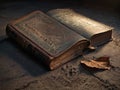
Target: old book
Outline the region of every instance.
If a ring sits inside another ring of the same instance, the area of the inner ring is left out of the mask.
[[[32,52],[32,54],[34,54],[43,62],[52,70],[69,61],[78,56],[82,54],[83,50],[89,46],[89,41],[85,38],[79,34],[71,30],[65,26],[49,16],[44,13],[40,11],[35,11],[16,20],[12,22],[7,25],[6,30],[7,35],[17,42],[24,48],[27,50]]]
[[[49,15],[57,20],[63,24],[68,27],[72,30],[78,33],[84,37],[90,40],[90,42],[91,46],[95,46],[95,47],[103,44],[111,40],[112,36],[112,32],[113,28],[109,26],[108,26],[96,21],[82,15],[81,14],[70,9],[52,9],[54,10],[50,10],[47,14],[49,14]]]

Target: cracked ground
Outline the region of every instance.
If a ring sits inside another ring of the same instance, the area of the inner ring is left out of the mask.
[[[27,2],[23,1],[25,2],[15,2],[1,3],[0,8],[0,90],[120,90],[120,19],[119,15],[115,12],[113,12],[105,11],[101,9],[97,9],[82,7],[78,7],[74,5],[71,7],[71,5],[60,3],[56,3],[34,2]],[[88,53],[69,62],[63,65],[57,69],[52,71],[47,70],[41,63],[39,60],[32,56],[28,54],[17,45],[8,38],[5,33],[5,28],[7,24],[8,23],[12,20],[13,20],[29,12],[36,10],[41,10],[45,12],[49,10],[55,8],[72,8],[79,12],[79,13],[88,17],[95,20],[115,28],[115,30],[113,30],[113,40],[110,42],[102,46],[98,47],[96,51]],[[94,57],[96,58],[104,55],[109,56],[112,67],[110,70],[100,71],[94,72],[96,71],[89,71],[83,68],[80,64],[80,60],[85,59],[93,58]]]

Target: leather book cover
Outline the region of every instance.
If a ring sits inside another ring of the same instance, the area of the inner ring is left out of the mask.
[[[89,41],[85,38],[75,32],[71,30],[54,19],[50,17],[44,13],[40,11],[35,11],[22,17],[8,24],[6,30],[7,35],[17,42],[23,47],[29,50],[30,48],[33,54],[37,54],[38,57],[40,57],[40,60],[48,65],[51,70],[52,70],[69,61],[79,55],[81,55],[82,51],[83,50],[88,47],[89,43]]]
[[[115,29],[111,27],[99,22],[85,16],[80,14],[78,11],[75,11],[71,9],[55,9],[48,11],[48,13],[47,14],[54,18],[66,26],[70,28],[72,28],[70,29],[78,33],[84,37],[90,40],[91,47],[92,46],[98,46],[103,44],[111,40],[112,36],[112,30]]]

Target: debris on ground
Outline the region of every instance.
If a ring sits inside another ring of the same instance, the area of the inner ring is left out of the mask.
[[[96,49],[97,48],[93,46],[89,46],[88,49],[90,51],[95,51]]]
[[[94,60],[84,60],[80,61],[81,65],[83,65],[88,68],[92,69],[96,69],[109,70],[111,67],[109,59],[109,57],[103,56],[104,57],[100,57]]]

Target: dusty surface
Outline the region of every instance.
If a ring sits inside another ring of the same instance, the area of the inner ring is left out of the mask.
[[[6,24],[10,21],[19,17],[25,14],[34,10],[41,10],[45,12],[49,10],[50,9],[57,8],[70,7],[70,5],[59,4],[55,3],[54,4],[50,3],[32,2],[15,2],[13,3],[1,3],[0,8],[0,90],[57,90],[108,90],[120,90],[120,17],[116,13],[110,12],[106,12],[102,10],[93,9],[81,7],[75,7],[74,9],[84,15],[107,25],[109,25],[115,28],[113,32],[113,41],[110,42],[100,47],[95,51],[90,53],[88,53],[64,65],[53,71],[48,71],[45,67],[41,65],[40,61],[36,59],[36,58],[29,55],[21,49],[13,42],[6,38],[5,31]],[[112,67],[112,69],[103,71],[96,71],[98,72],[92,71],[88,71],[82,67],[81,68],[80,61],[80,60],[85,59],[83,58],[88,59],[90,58],[103,56],[105,55],[110,56],[110,60]]]

